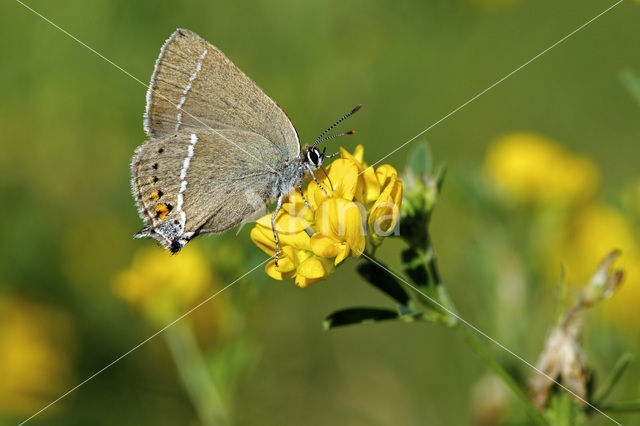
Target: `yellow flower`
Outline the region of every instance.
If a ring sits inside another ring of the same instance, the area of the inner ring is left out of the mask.
[[[400,209],[403,193],[403,188],[402,181],[398,178],[396,170],[392,167],[388,165],[382,165],[376,172],[376,176],[382,191],[373,206],[368,221],[373,243],[379,244],[383,236],[387,235],[394,230],[398,222],[400,214]]]
[[[150,320],[162,324],[187,310],[191,306],[202,300],[212,292],[212,284],[216,281],[197,245],[190,245],[190,250],[185,250],[178,256],[171,256],[155,247],[138,252],[134,258],[131,266],[118,274],[113,281],[113,287],[115,294],[138,309]],[[216,308],[220,309],[225,304],[217,301]]]
[[[615,266],[624,270],[625,277],[623,283],[613,296],[596,307],[605,319],[628,331],[640,332],[640,311],[637,304],[640,299],[640,237],[633,224],[619,211],[603,204],[588,205],[578,212],[568,232],[562,238],[553,256],[562,262],[567,272],[567,283],[571,285],[582,286],[589,281],[594,269],[612,249],[621,249],[621,255]]]
[[[314,253],[325,258],[335,258],[334,264],[337,265],[345,259],[351,251],[354,256],[358,256],[364,251],[365,245],[364,233],[362,227],[362,216],[357,204],[343,198],[328,198],[316,212],[316,231],[311,238],[311,248]]]
[[[324,259],[318,259],[311,250],[310,236],[306,233],[306,228],[310,223],[295,215],[295,212],[302,212],[303,217],[308,210],[302,201],[289,200],[276,217],[276,230],[278,234],[281,252],[277,267],[273,258],[266,266],[266,273],[274,279],[283,280],[295,277],[295,283],[300,287],[304,288],[313,283],[327,278],[333,269],[332,265]],[[275,243],[271,226],[271,215],[265,215],[258,220],[255,227],[251,231],[250,235],[255,244],[271,256],[275,255]]]
[[[0,414],[15,416],[29,416],[66,390],[72,385],[73,353],[73,331],[68,317],[62,312],[43,305],[18,299],[6,299],[0,303]]]
[[[505,195],[519,201],[536,205],[568,206],[589,200],[595,193],[599,184],[599,172],[595,163],[586,157],[570,153],[555,141],[534,133],[520,132],[506,135],[499,139],[490,147],[486,157],[484,166],[489,176],[498,189]]]
[[[380,186],[374,168],[367,165],[364,161],[364,149],[362,145],[358,145],[352,155],[348,151],[341,147],[340,151],[342,159],[350,160],[354,163],[358,169],[359,174],[358,181],[359,179],[358,191],[356,194],[356,200],[368,208],[376,201],[380,193]]]
[[[352,154],[341,148],[341,157],[326,168],[315,173],[322,188],[315,182],[310,183],[303,196],[310,203],[308,208],[298,191],[292,192],[276,218],[276,230],[279,239],[280,255],[277,267],[274,259],[267,264],[266,273],[273,278],[280,280],[295,278],[295,284],[302,288],[328,277],[337,265],[350,255],[356,257],[360,256],[365,248],[365,227],[383,233],[376,239],[377,243],[397,225],[402,197],[402,183],[393,167],[385,164],[376,170],[368,167],[364,160],[364,149],[360,144]],[[251,237],[255,244],[268,254],[275,255],[275,244],[271,223],[271,214],[260,217],[251,232]]]
[[[363,159],[364,150],[362,145],[357,145],[353,155],[343,148],[340,149],[342,158],[352,160],[359,168],[359,189],[356,193],[356,200],[364,205],[366,210],[371,212],[368,219],[369,231],[375,244],[379,244],[383,237],[394,229],[399,218],[403,192],[403,185],[395,168],[387,164],[381,166],[376,170],[372,167],[367,166]]]

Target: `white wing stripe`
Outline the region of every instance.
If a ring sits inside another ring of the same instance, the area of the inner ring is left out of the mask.
[[[186,221],[186,216],[182,209],[184,202],[184,192],[186,191],[188,182],[186,179],[187,172],[189,168],[191,159],[193,157],[195,150],[194,151],[195,146],[198,141],[196,134],[191,134],[190,140],[190,144],[188,146],[188,151],[187,155],[184,160],[182,169],[180,174],[181,184],[179,192],[177,196],[177,210],[179,213],[181,220],[181,226],[183,231]]]
[[[202,68],[203,61],[209,51],[206,48],[200,56],[197,64],[196,69],[190,77],[188,83],[183,91],[183,95],[180,100],[176,107],[179,112],[186,101],[188,92],[192,89],[192,84],[197,77]],[[175,130],[178,131],[182,123],[182,113],[178,112],[177,116],[177,120]]]

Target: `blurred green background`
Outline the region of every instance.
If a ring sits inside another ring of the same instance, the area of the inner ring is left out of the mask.
[[[178,271],[202,273],[191,280],[194,289],[180,305],[172,292],[157,306],[144,305],[145,296],[118,293],[127,271],[153,269],[164,260],[140,258],[162,250],[152,242],[131,239],[141,225],[129,188],[129,162],[134,150],[144,139],[142,125],[146,88],[14,1],[0,4],[1,194],[5,206],[0,221],[0,353],[0,423],[16,424],[139,343],[176,317],[266,258],[248,239],[249,227],[192,243],[198,258]],[[28,4],[146,84],[163,41],[178,27],[190,28],[221,49],[288,112],[305,143],[359,102],[365,106],[344,128],[357,128],[357,135],[339,142],[350,150],[361,142],[371,164],[613,3],[605,0],[552,0],[292,1],[60,1],[28,0]],[[380,425],[477,424],[473,392],[486,369],[456,333],[436,326],[395,323],[322,331],[323,316],[342,306],[386,303],[384,298],[356,278],[353,262],[348,262],[327,280],[302,291],[289,282],[272,281],[261,267],[203,308],[202,318],[189,319],[200,345],[218,361],[204,360],[216,379],[230,372],[228,397],[235,424]],[[436,161],[449,164],[448,181],[434,219],[433,231],[444,275],[464,317],[534,363],[548,329],[561,258],[547,265],[549,271],[532,278],[537,311],[521,312],[519,327],[527,328],[526,339],[511,339],[499,312],[487,314],[496,275],[476,266],[486,260],[486,223],[465,198],[466,185],[480,175],[488,145],[502,134],[527,129],[555,139],[569,150],[594,159],[601,172],[598,198],[617,207],[620,194],[639,180],[640,106],[621,81],[623,70],[640,73],[640,3],[626,2],[428,132],[421,140],[430,141]],[[43,425],[118,424],[198,424],[197,411],[185,391],[166,338],[158,336],[30,422]],[[584,345],[594,369],[604,377],[622,351],[638,351],[638,329],[592,316]],[[640,370],[636,364],[619,389],[620,396],[637,397]],[[380,258],[396,259],[402,244],[392,241],[381,248]],[[401,170],[410,149],[404,149],[384,161]],[[530,375],[517,361],[493,348],[506,363]],[[625,285],[640,285],[638,277],[629,276]],[[594,416],[594,424],[607,424],[604,418]],[[640,213],[640,183],[635,202]],[[637,297],[625,301],[638,308]],[[638,417],[615,417],[630,422]],[[163,286],[145,292],[163,292]]]

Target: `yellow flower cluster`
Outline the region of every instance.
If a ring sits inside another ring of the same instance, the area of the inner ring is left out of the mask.
[[[74,335],[70,320],[64,313],[40,304],[11,297],[0,302],[0,416],[28,416],[69,388],[73,381],[73,372]]]
[[[163,324],[177,316],[196,303],[202,300],[213,291],[212,289],[217,281],[214,277],[206,260],[197,245],[190,245],[190,249],[182,251],[179,256],[167,256],[167,253],[154,247],[137,253],[133,260],[132,265],[115,276],[113,282],[113,287],[115,294],[142,312],[144,316],[153,322]],[[224,304],[221,300],[216,303],[216,312],[224,311]]]
[[[402,200],[402,183],[395,169],[387,164],[374,169],[364,162],[364,148],[360,144],[352,154],[341,148],[341,156],[326,168],[315,173],[322,188],[312,181],[304,192],[308,207],[297,190],[292,192],[276,218],[276,231],[279,237],[280,257],[277,267],[273,258],[266,266],[267,275],[279,280],[295,278],[295,284],[302,288],[328,277],[337,265],[350,255],[356,257],[360,256],[365,248],[367,230],[372,244],[380,244],[383,238],[395,229],[399,219],[399,213]],[[275,244],[271,223],[271,214],[259,218],[251,233],[251,237],[255,244],[269,255],[275,255]]]
[[[621,255],[615,266],[623,269],[625,276],[623,284],[612,298],[604,303],[598,309],[604,318],[626,330],[636,333],[640,332],[640,311],[637,304],[640,299],[640,240],[638,232],[631,221],[618,210],[602,204],[594,204],[585,207],[578,212],[568,231],[562,238],[553,255],[557,261],[561,261],[567,270],[567,282],[572,285],[581,286],[585,285],[593,273],[594,268],[611,249],[621,249]]]
[[[568,284],[582,287],[589,281],[594,269],[607,254],[616,248],[622,251],[615,267],[624,269],[624,283],[612,298],[596,308],[606,320],[616,324],[626,331],[640,332],[640,312],[637,308],[637,302],[640,298],[640,236],[632,220],[621,211],[598,201],[594,196],[599,186],[599,171],[594,161],[568,152],[556,142],[534,133],[526,132],[516,132],[505,136],[496,141],[488,151],[484,166],[494,186],[504,195],[506,200],[514,200],[536,206],[553,207],[571,207],[556,217],[547,217],[538,235],[542,243],[541,252],[549,266],[549,277],[556,277],[559,262],[566,268]],[[640,184],[636,183],[624,192],[622,202],[632,215],[640,211]]]
[[[591,159],[568,152],[557,142],[534,133],[526,132],[518,132],[503,136],[492,145],[487,154],[484,167],[494,184],[506,195],[523,202],[544,205],[572,205],[590,199],[595,193],[599,184],[599,172],[597,166]]]

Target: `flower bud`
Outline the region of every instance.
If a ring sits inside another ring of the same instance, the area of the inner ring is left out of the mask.
[[[581,327],[579,323],[573,322],[570,326],[554,328],[547,339],[543,351],[536,365],[537,372],[529,382],[529,388],[532,400],[535,406],[542,410],[546,405],[553,385],[558,381],[571,392],[571,396],[579,403],[584,405],[584,401],[586,397],[588,377],[584,354],[578,341]]]
[[[606,258],[603,260],[585,288],[582,298],[583,305],[589,306],[609,298],[621,283],[624,274],[622,269],[612,269],[613,264],[620,254],[620,250],[614,250],[608,254]]]

